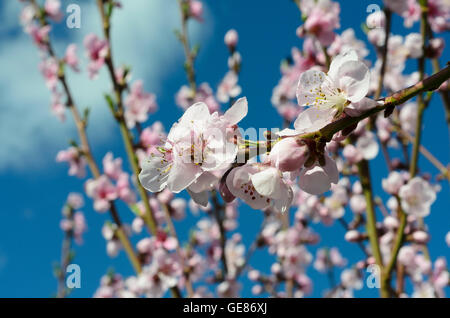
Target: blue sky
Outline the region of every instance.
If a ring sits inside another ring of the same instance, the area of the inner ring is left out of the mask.
[[[2,203],[0,210],[0,297],[51,297],[57,288],[52,272],[52,262],[59,260],[61,242],[63,235],[59,228],[61,207],[70,191],[82,191],[83,181],[67,176],[67,165],[55,163],[54,158],[58,150],[66,147],[68,140],[77,137],[70,119],[63,125],[48,113],[49,95],[38,71],[38,53],[16,21],[21,9],[18,1],[2,1],[0,5],[0,68],[2,72],[0,79],[0,195]],[[200,43],[201,49],[196,65],[198,82],[207,81],[215,88],[227,70],[227,51],[223,43],[223,36],[228,29],[235,28],[239,33],[239,47],[243,60],[240,84],[249,102],[249,114],[242,123],[242,127],[281,127],[282,121],[269,101],[273,90],[280,77],[279,66],[282,59],[288,56],[293,46],[301,47],[301,42],[294,33],[300,22],[300,14],[291,0],[269,1],[215,0],[206,2],[206,11],[204,24],[190,24],[194,43]],[[113,22],[112,35],[116,63],[131,64],[134,79],[144,78],[146,90],[156,93],[160,110],[148,121],[159,120],[168,128],[183,112],[175,106],[174,95],[185,82],[182,49],[172,31],[179,26],[179,15],[175,1],[159,0],[123,0],[124,8],[116,12]],[[69,74],[69,81],[74,88],[76,102],[81,106],[91,106],[92,119],[88,130],[95,156],[98,162],[109,149],[117,156],[125,157],[118,129],[112,121],[101,95],[110,88],[104,70],[95,84],[87,80],[85,75]],[[100,233],[101,226],[108,216],[94,212],[89,201],[84,210],[89,228],[84,237],[85,244],[76,248],[76,262],[82,269],[82,287],[73,293],[73,297],[89,297],[93,295],[103,274],[112,267],[125,276],[133,273],[123,253],[112,261],[105,253],[105,242]],[[425,115],[423,143],[441,162],[448,163],[450,158],[449,136],[440,99],[435,95]],[[426,220],[432,236],[430,247],[432,258],[450,255],[443,238],[450,228],[448,183],[442,183],[442,190],[432,208],[432,213]],[[59,55],[70,41],[76,41],[81,49],[83,36],[92,31],[100,34],[99,16],[91,1],[79,1],[82,12],[82,27],[78,30],[69,30],[62,27],[53,35]],[[313,254],[321,246],[338,246],[351,263],[363,257],[357,247],[344,241],[342,227],[337,223],[329,227],[319,225],[314,227],[322,236],[320,244],[308,248]],[[367,15],[366,5],[382,1],[341,1],[341,31],[353,27],[358,38],[366,40],[360,25]],[[247,243],[252,241],[262,220],[262,213],[240,205],[239,230]],[[388,174],[380,153],[371,164],[376,193],[384,198],[379,181]],[[320,296],[320,291],[327,286],[327,278],[311,268],[308,272],[314,283],[313,296]],[[271,264],[265,252],[257,252],[251,263],[261,265],[267,273]],[[190,216],[183,224],[176,224],[181,237],[185,237],[197,218]],[[394,17],[393,34],[405,34],[400,17]],[[420,163],[423,170],[436,173],[436,169],[421,156]],[[376,296],[378,291],[365,288],[356,296]],[[130,223],[133,216],[121,206],[122,218]],[[244,279],[243,296],[250,296],[251,285]],[[441,61],[446,61],[450,58],[447,48]],[[410,63],[406,72],[411,71],[416,64]],[[63,1],[64,7],[73,1]],[[373,50],[369,58],[373,61]]]

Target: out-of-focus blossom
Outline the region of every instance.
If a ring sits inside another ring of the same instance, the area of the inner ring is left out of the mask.
[[[203,20],[203,5],[201,1],[197,0],[188,0],[189,11],[189,15],[200,22],[204,21]]]
[[[226,103],[231,99],[229,98],[234,98],[238,96],[241,92],[241,87],[237,84],[238,82],[238,78],[237,74],[233,71],[229,71],[222,80],[220,84],[219,85],[217,92],[217,100],[222,103]]]
[[[91,33],[87,35],[84,39],[84,44],[86,51],[87,56],[90,62],[88,66],[89,76],[92,79],[96,78],[99,71],[104,64],[105,63],[105,59],[109,53],[109,45],[107,41],[98,38],[97,35]]]
[[[39,67],[41,73],[45,80],[47,86],[50,90],[54,90],[55,89],[58,82],[58,77],[59,65],[58,61],[54,58],[52,57],[48,57],[40,62]]]
[[[300,1],[300,8],[302,12],[302,15],[306,17],[306,21],[302,27],[307,34],[311,34],[317,37],[320,42],[323,46],[327,46],[331,44],[335,35],[334,30],[340,27],[339,17],[340,9],[339,3],[328,0],[321,0],[317,1],[311,0]],[[299,34],[302,34],[301,30]]]
[[[405,212],[405,213],[413,215],[417,217],[426,217],[430,212],[430,208],[436,198],[436,194],[435,190],[431,187],[429,183],[420,177],[413,177],[407,184],[402,186],[399,191],[399,196],[401,199],[401,205]]]
[[[225,44],[231,49],[234,49],[236,46],[238,42],[238,34],[236,30],[232,29],[230,29],[225,35],[224,40]]]
[[[68,149],[59,151],[56,157],[57,162],[69,162],[69,170],[68,174],[72,176],[75,175],[80,178],[82,178],[85,176],[86,170],[85,171],[86,162],[85,158],[81,156],[77,148],[73,147],[69,147]]]
[[[114,186],[106,175],[103,175],[96,179],[90,179],[86,181],[85,188],[87,196],[94,200],[94,209],[99,212],[106,212],[110,207],[110,202],[118,198],[118,196],[116,187]]]
[[[77,48],[76,44],[71,44],[67,47],[64,59],[65,63],[71,67],[74,71],[78,72],[79,70],[79,61],[76,52]]]
[[[61,4],[60,0],[46,0],[44,5],[44,9],[47,16],[48,16],[53,20],[57,22],[61,21],[62,17],[63,19],[63,14],[61,10]]]
[[[220,110],[220,106],[215,98],[212,90],[208,83],[203,83],[199,85],[195,94],[187,85],[183,85],[177,93],[175,98],[176,100],[176,104],[180,107],[185,110],[189,107],[195,103],[199,102],[203,102],[207,105],[210,112],[214,112]]]
[[[135,127],[136,123],[144,123],[148,118],[148,114],[156,111],[157,109],[156,98],[154,94],[148,93],[143,90],[143,82],[140,80],[134,82],[131,88],[130,93],[125,100],[125,112],[124,114],[127,126],[130,129]]]
[[[401,173],[400,173],[396,171],[391,171],[393,172],[390,172],[387,179],[382,179],[382,186],[385,191],[390,194],[396,195],[405,182],[404,178]]]
[[[401,128],[407,132],[411,134],[415,133],[416,124],[417,120],[417,103],[413,102],[409,102],[402,106],[399,116]]]

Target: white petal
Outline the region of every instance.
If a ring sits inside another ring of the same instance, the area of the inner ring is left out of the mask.
[[[213,174],[209,172],[203,172],[189,187],[188,191],[189,190],[193,192],[198,193],[209,190],[212,190],[219,180],[220,179]]]
[[[371,132],[367,131],[363,135],[359,137],[356,143],[356,148],[361,152],[365,160],[370,160],[374,159],[377,155],[379,150],[379,146],[375,138],[375,135]]]
[[[247,115],[248,111],[248,105],[246,97],[244,97],[239,99],[234,103],[232,107],[225,112],[224,117],[227,121],[230,126],[237,124],[239,122]],[[237,95],[240,93],[236,94]]]
[[[263,209],[269,206],[271,201],[270,199],[256,192],[256,189],[252,188],[253,186],[250,180],[250,173],[256,172],[258,170],[256,168],[250,165],[244,165],[246,166],[239,167],[232,170],[227,177],[226,183],[229,190],[234,196],[240,198],[245,202],[251,207],[258,210]]]
[[[310,194],[317,195],[322,194],[329,190],[331,186],[330,180],[327,174],[322,167],[316,165],[311,168],[305,168],[300,172],[299,179],[299,187],[304,191]]]
[[[282,183],[279,172],[276,168],[268,168],[256,173],[251,176],[251,180],[257,192],[262,195],[271,198],[278,198],[281,196],[280,191],[281,191],[280,186]]]
[[[191,191],[189,186],[189,189],[188,187],[187,191],[195,203],[196,203],[204,207],[206,207],[208,204],[208,191],[196,192]]]
[[[315,107],[311,107],[300,113],[299,115],[294,123],[295,130],[299,133],[305,133],[317,131],[332,122],[334,113],[334,109],[319,109]]]
[[[367,95],[369,89],[370,83],[370,72],[366,65],[359,61],[348,61],[340,66],[337,76],[338,76],[338,80],[337,78],[338,87],[347,94],[347,99],[353,102],[358,102]]]
[[[293,129],[287,128],[286,128],[275,134],[281,137],[286,136],[296,136],[300,134],[299,132]]]
[[[325,166],[322,166],[329,177],[331,183],[337,184],[339,180],[339,173],[336,162],[326,154],[325,155]]]
[[[201,167],[192,163],[184,163],[180,161],[173,164],[168,177],[167,181],[167,185],[172,192],[177,193],[183,190],[195,181],[199,177],[202,172]]]
[[[336,83],[338,82],[339,78],[338,73],[341,66],[345,63],[349,61],[358,61],[358,57],[356,51],[354,50],[349,50],[344,54],[340,54],[335,57],[332,61],[328,72],[328,76]]]
[[[142,170],[139,175],[139,179],[141,183],[144,188],[151,192],[158,192],[163,190],[167,184],[167,181],[172,163],[159,156],[151,156],[148,160],[144,160],[142,166]]]
[[[351,117],[355,117],[359,116],[363,113],[370,109],[382,104],[382,102],[378,102],[369,98],[364,97],[363,99],[362,99],[358,102],[352,103],[348,106],[345,109],[345,113]]]
[[[202,102],[198,102],[189,107],[185,112],[181,118],[179,122],[182,125],[188,124],[193,121],[195,121],[206,120],[210,118],[210,114],[208,106],[204,103]]]
[[[285,188],[282,190],[280,198],[273,201],[274,203],[274,208],[282,213],[285,213],[290,207],[292,203],[293,197],[293,193],[292,188],[284,184]]]
[[[317,94],[320,89],[322,84],[326,79],[327,75],[321,71],[315,70],[309,70],[302,73],[299,80],[296,92],[297,99],[299,106],[308,106],[313,105],[316,100]]]

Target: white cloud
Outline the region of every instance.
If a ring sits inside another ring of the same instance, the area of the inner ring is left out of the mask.
[[[69,139],[77,137],[69,112],[66,121],[63,125],[49,113],[50,96],[38,69],[39,57],[28,36],[21,31],[18,21],[21,5],[18,1],[6,1],[1,4],[0,16],[2,23],[0,30],[0,57],[0,68],[2,72],[0,79],[0,170],[11,169],[19,170],[24,168],[50,166],[58,149],[65,148]],[[133,79],[144,78],[147,89],[160,94],[164,92],[160,84],[162,79],[182,65],[182,50],[172,31],[179,26],[179,13],[176,1],[159,0],[129,0],[122,2],[123,8],[114,13],[112,31],[113,52],[117,66],[124,63],[132,66]],[[87,79],[87,74],[69,73],[69,83],[79,108],[90,106],[91,110],[89,133],[92,145],[108,142],[113,123],[103,99],[103,93],[109,90],[110,85],[104,68],[95,82]],[[84,55],[82,41],[85,35],[91,32],[101,35],[99,15],[94,2],[79,1],[81,8],[81,29],[64,29],[64,36],[59,33],[51,37],[60,56],[69,42],[77,43],[79,56]],[[196,25],[193,31],[193,37],[204,42],[210,29]],[[56,28],[65,28],[64,22]],[[176,92],[165,92],[171,94]]]

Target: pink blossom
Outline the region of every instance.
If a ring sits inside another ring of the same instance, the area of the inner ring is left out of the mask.
[[[79,72],[79,63],[78,58],[76,52],[77,48],[76,44],[71,44],[67,47],[64,59],[65,63],[71,67],[74,71]]]
[[[113,156],[112,152],[108,152],[104,157],[102,162],[103,166],[104,173],[110,178],[114,180],[117,180],[123,172],[122,171],[122,160],[123,159],[119,158],[114,159]]]
[[[80,208],[84,205],[84,201],[82,195],[79,193],[75,193],[73,192],[68,194],[67,203],[75,210]]]
[[[36,11],[34,6],[30,4],[26,5],[25,5],[22,10],[20,16],[20,23],[25,27],[25,31],[26,29],[33,21],[36,15]]]
[[[69,147],[68,149],[59,151],[56,157],[57,162],[69,162],[69,170],[68,174],[72,176],[75,175],[80,178],[84,177],[86,172],[85,170],[86,162],[85,158],[81,156],[77,148],[73,147]]]
[[[345,146],[342,153],[345,158],[347,159],[350,164],[354,164],[362,160],[363,158],[362,154],[361,154],[355,146],[351,144],[349,144]]]
[[[129,180],[129,175],[126,173],[120,173],[117,179],[116,188],[118,195],[119,198],[128,204],[132,204],[136,202],[136,195],[130,187]]]
[[[85,190],[87,195],[94,200],[94,209],[99,212],[106,212],[110,207],[110,202],[118,198],[117,190],[106,175],[103,175],[96,179],[91,179],[87,180],[85,186]]]
[[[420,33],[409,33],[405,38],[405,42],[404,43],[405,47],[408,51],[408,54],[410,58],[418,58],[422,56],[423,55],[422,42],[422,37]]]
[[[301,113],[294,124],[297,131],[302,132],[310,132],[321,128],[331,121],[333,117],[340,115],[344,110],[348,104],[360,102],[365,97],[368,92],[370,81],[370,72],[363,62],[358,61],[358,57],[355,51],[350,51],[344,54],[336,56],[331,63],[328,74],[315,70],[309,70],[303,73],[299,80],[296,94],[299,106],[312,106]],[[362,105],[366,109],[375,106],[375,102],[372,103],[366,102]]]
[[[300,170],[303,166],[308,157],[308,150],[306,145],[302,142],[292,137],[288,137],[281,140],[275,144],[271,150],[269,155],[268,160],[272,166],[282,171],[293,171]]]
[[[185,110],[192,105],[197,102],[203,102],[207,105],[210,112],[214,112],[219,110],[221,105],[217,102],[215,98],[212,90],[208,83],[203,83],[199,85],[195,94],[187,85],[183,85],[177,93],[175,98],[176,100],[176,104],[180,107]]]
[[[222,80],[220,84],[219,85],[217,92],[217,98],[219,102],[226,103],[231,99],[229,98],[234,98],[238,96],[241,92],[241,87],[237,84],[238,82],[238,78],[237,74],[233,71],[229,71]]]
[[[408,0],[383,0],[383,4],[387,7],[392,11],[400,15],[402,15],[408,8]]]
[[[189,15],[200,22],[204,21],[203,20],[203,5],[201,1],[197,0],[189,0],[188,6],[189,4]]]
[[[442,54],[445,45],[445,41],[441,38],[434,38],[429,40],[429,51],[427,52],[430,57],[433,58],[439,58]]]
[[[241,167],[236,168],[231,171],[227,177],[226,183],[229,190],[234,196],[238,197],[247,203],[254,209],[264,209],[272,204],[277,211],[284,212],[290,207],[293,197],[292,189],[284,181],[281,173],[278,169],[257,164],[248,164]]]
[[[191,185],[205,172],[224,169],[236,158],[238,148],[233,141],[229,142],[230,132],[227,128],[236,125],[247,113],[247,102],[246,98],[240,98],[222,117],[215,113],[211,114],[205,103],[197,103],[189,107],[178,123],[174,124],[168,135],[166,144],[160,149],[161,155],[152,155],[143,165],[139,178],[143,186],[151,192],[159,192],[167,186],[171,191],[177,193]]]
[[[415,133],[416,124],[417,120],[417,103],[413,102],[409,102],[402,106],[399,116],[400,122],[402,129],[411,134]]]
[[[382,179],[382,186],[384,190],[388,193],[393,195],[397,194],[400,189],[404,184],[404,179],[402,175],[398,172],[397,171],[393,171],[391,172],[390,172],[387,179]]]
[[[431,187],[429,183],[423,179],[419,177],[415,177],[406,184],[401,187],[399,191],[399,196],[401,199],[401,205],[405,212],[405,213],[413,215],[417,217],[426,217],[430,212],[430,208],[432,204],[436,198],[436,194],[435,190]]]
[[[353,212],[357,214],[362,214],[366,209],[366,201],[364,196],[360,194],[357,194],[352,196],[349,203],[350,203],[350,207]]]
[[[55,115],[61,122],[65,122],[65,115],[66,107],[61,100],[61,95],[62,94],[55,90],[51,92],[51,113]]]
[[[303,27],[307,33],[315,35],[323,46],[328,46],[333,42],[335,34],[333,30],[340,27],[339,17],[340,9],[339,3],[328,0],[321,0],[316,3],[313,1],[303,1],[300,3],[302,12],[303,15],[307,17],[306,21]]]
[[[54,90],[56,88],[58,81],[59,64],[57,60],[56,59],[52,57],[48,57],[40,62],[39,67],[41,73],[45,80],[47,86],[50,90]]]
[[[135,127],[136,123],[142,123],[148,120],[148,114],[156,111],[157,109],[156,99],[154,94],[147,93],[143,91],[143,83],[140,79],[132,84],[130,93],[125,100],[125,114],[124,114],[127,125],[130,129]]]
[[[32,38],[34,43],[38,46],[39,49],[43,50],[47,50],[48,36],[49,33],[51,29],[51,25],[45,25],[47,26],[40,27],[35,24],[31,24],[27,26],[26,25],[25,31],[30,34]]]
[[[86,230],[87,228],[86,221],[85,217],[83,213],[79,211],[75,212],[73,217],[74,227],[74,236],[77,243],[80,244],[84,241],[82,239],[82,235]]]
[[[304,167],[301,171],[299,175],[299,185],[302,190],[308,193],[316,195],[321,194],[327,191],[331,188],[332,183],[337,184],[339,177],[339,173],[335,161],[325,154],[325,165],[321,166],[318,162],[309,167]]]
[[[57,22],[61,21],[63,17],[63,13],[61,11],[61,4],[59,0],[46,0],[44,6],[45,13],[52,19]]]
[[[109,53],[109,45],[107,41],[99,39],[96,35],[91,33],[87,35],[84,39],[84,46],[87,51],[86,53],[88,58],[90,62],[88,66],[89,76],[92,80],[97,76],[98,72],[105,62],[105,59]]]
[[[351,50],[355,50],[359,58],[361,59],[367,56],[369,53],[368,49],[367,49],[364,41],[359,40],[356,38],[354,30],[350,28],[343,31],[342,34],[336,36],[333,42],[329,47],[327,51],[330,56],[333,56],[344,53]]]
[[[234,49],[236,46],[238,42],[238,38],[239,38],[237,31],[233,29],[230,29],[225,35],[224,40],[225,44],[231,49]]]

